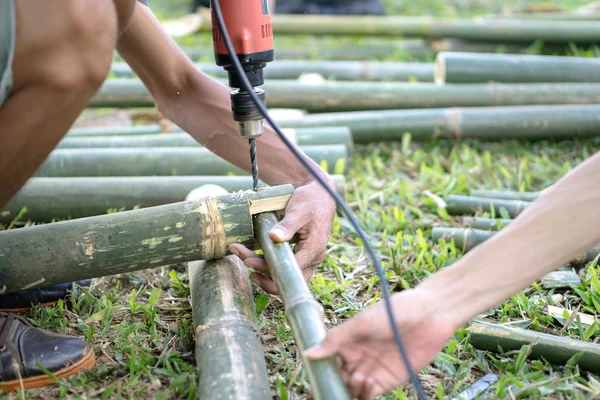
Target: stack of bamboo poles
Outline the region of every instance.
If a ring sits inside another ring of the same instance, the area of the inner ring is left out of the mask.
[[[491,238],[501,229],[512,222],[526,207],[541,194],[537,192],[524,192],[473,190],[469,196],[450,195],[446,198],[447,210],[450,215],[463,216],[462,221],[464,228],[432,227],[432,242],[437,243],[452,243],[464,253],[469,251]],[[567,363],[575,354],[582,353],[582,357],[578,363],[579,367],[596,373],[600,371],[600,345],[503,325],[498,325],[475,320],[469,329],[471,334],[470,343],[478,349],[497,352],[500,347],[504,351],[519,350],[524,345],[532,345],[530,357],[540,359],[542,358],[552,363],[561,365]],[[596,260],[600,253],[600,245],[574,259],[569,265],[542,278],[540,283],[547,289],[570,289],[579,287],[582,283],[576,268]],[[571,312],[560,307],[548,306],[547,313],[564,322],[566,314],[575,318]],[[589,324],[594,324],[596,317],[585,314],[577,314],[579,318]],[[478,217],[483,214],[492,214],[487,218]]]

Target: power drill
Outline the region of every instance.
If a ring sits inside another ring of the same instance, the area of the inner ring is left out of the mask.
[[[247,77],[261,101],[266,105],[266,99],[264,89],[255,88],[264,84],[263,70],[267,63],[274,60],[274,45],[271,13],[269,0],[218,0],[226,27],[237,55],[243,67]],[[240,136],[249,140],[254,190],[258,188],[259,176],[256,145],[256,141],[264,132],[264,118],[253,102],[248,92],[242,89],[242,85],[226,47],[213,9],[212,14],[212,25],[213,41],[216,63],[228,72],[229,86],[233,89],[231,96],[233,119],[238,122],[238,131]]]

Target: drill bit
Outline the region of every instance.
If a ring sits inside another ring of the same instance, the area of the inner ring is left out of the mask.
[[[250,157],[252,166],[253,186],[253,191],[258,191],[259,179],[259,173],[257,156],[256,139],[249,139],[250,149]]]

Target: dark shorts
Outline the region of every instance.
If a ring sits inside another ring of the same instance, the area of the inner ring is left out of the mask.
[[[14,54],[15,42],[15,17],[14,0],[0,0],[0,106],[4,103],[12,87],[13,82],[12,63]]]

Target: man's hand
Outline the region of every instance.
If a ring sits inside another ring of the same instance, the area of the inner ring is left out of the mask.
[[[370,399],[383,394],[409,381],[409,376],[395,343],[388,317],[383,304],[379,303],[329,332],[325,340],[318,346],[308,350],[305,354],[309,359],[318,360],[338,355],[341,359],[342,373],[353,397],[361,399]],[[443,312],[436,312],[435,305],[440,305],[440,295],[417,288],[397,294],[393,298],[393,308],[413,369],[417,373],[432,361],[455,332],[455,325]]]
[[[289,203],[282,221],[274,227],[270,233],[271,239],[276,242],[288,242],[297,234],[298,242],[294,248],[296,258],[303,271],[304,278],[308,281],[314,273],[316,266],[323,261],[335,213],[335,202],[316,180],[297,188]],[[255,271],[250,278],[265,291],[272,294],[278,294],[278,290],[269,273],[269,269],[262,255],[258,255],[240,244],[230,245],[230,251],[242,259],[247,267]]]

